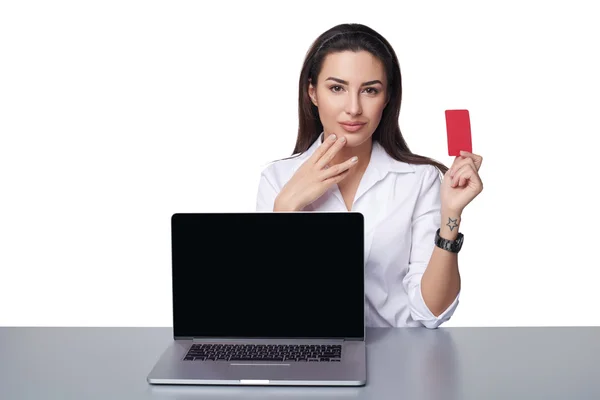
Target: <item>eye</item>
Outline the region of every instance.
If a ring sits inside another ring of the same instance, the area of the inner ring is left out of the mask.
[[[342,88],[342,87],[338,85],[335,85],[330,87],[330,90],[334,92],[338,92],[343,89]]]
[[[368,94],[375,94],[379,93],[379,90],[375,88],[369,87],[371,88],[366,88],[365,91],[367,91]]]

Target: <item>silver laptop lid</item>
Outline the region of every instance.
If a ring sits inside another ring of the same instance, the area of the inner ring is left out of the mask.
[[[315,338],[364,339],[364,220],[362,214],[355,212],[272,212],[258,213],[176,213],[171,218],[172,238],[173,319],[175,338]]]

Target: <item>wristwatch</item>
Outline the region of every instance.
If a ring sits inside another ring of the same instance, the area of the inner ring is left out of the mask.
[[[464,236],[462,233],[458,233],[458,237],[454,240],[450,240],[443,238],[439,235],[440,229],[438,228],[435,238],[435,245],[443,249],[454,253],[458,253],[462,246],[464,240]]]

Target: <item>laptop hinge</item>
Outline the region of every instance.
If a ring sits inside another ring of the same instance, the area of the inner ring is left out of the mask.
[[[191,340],[194,342],[226,342],[235,343],[237,342],[242,343],[250,341],[255,342],[289,342],[291,341],[296,342],[301,341],[305,342],[334,343],[338,343],[350,340],[362,340],[360,339],[348,339],[342,338],[338,339],[332,338],[237,338],[215,337],[205,337],[201,338],[189,337],[184,338],[175,338],[181,340]]]

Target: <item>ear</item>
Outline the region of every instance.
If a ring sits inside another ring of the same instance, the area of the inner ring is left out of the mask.
[[[308,93],[309,97],[310,97],[313,104],[318,107],[316,95],[316,90],[309,78],[309,82]]]

